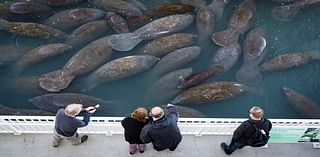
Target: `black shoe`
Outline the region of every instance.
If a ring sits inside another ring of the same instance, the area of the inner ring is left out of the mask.
[[[129,152],[130,155],[133,155],[136,154],[130,151]]]
[[[144,153],[144,151],[139,151],[140,153]]]
[[[228,145],[227,144],[223,142],[223,143],[220,144],[221,147],[227,155],[229,155],[233,153],[228,151],[227,150]]]
[[[87,142],[88,136],[87,135],[83,135],[81,138],[81,143],[85,142],[86,140]]]
[[[223,149],[225,151],[227,147],[227,144],[223,142],[223,143],[220,144],[222,150]]]

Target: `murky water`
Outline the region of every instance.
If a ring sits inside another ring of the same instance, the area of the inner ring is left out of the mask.
[[[306,96],[320,105],[320,99],[319,95],[320,91],[320,62],[313,62],[301,67],[279,72],[269,72],[263,73],[263,80],[258,84],[250,87],[249,92],[229,100],[204,104],[186,106],[204,113],[209,117],[247,117],[247,112],[250,106],[254,105],[258,105],[265,109],[267,116],[271,118],[303,118],[287,105],[282,92],[281,87],[285,86],[289,87]],[[320,22],[320,8],[315,7],[306,9],[298,13],[296,17],[290,22],[281,22],[274,19],[271,15],[271,11],[274,6],[279,5],[268,0],[257,0],[255,1],[257,11],[256,20],[254,27],[260,27],[266,30],[268,50],[265,60],[271,59],[273,57],[280,54],[306,50],[320,50],[319,30]],[[131,112],[133,108],[140,106],[152,106],[157,104],[146,104],[145,99],[146,92],[155,80],[147,71],[137,75],[123,79],[101,84],[89,92],[83,93],[106,100],[121,100],[122,110],[114,114],[121,116]],[[37,109],[27,100],[41,94],[24,90],[20,87],[16,88],[13,85],[16,79],[13,75],[11,64],[0,67],[0,104],[15,108]],[[37,76],[61,68],[71,57],[77,51],[71,51],[59,56],[37,64],[29,66],[23,70],[19,77],[32,76]],[[199,71],[206,67],[212,55],[218,47],[213,44],[211,39],[207,43],[203,42],[201,43],[197,42],[193,45],[197,45],[202,48],[200,56],[191,63],[184,66],[182,68],[192,67],[195,71]],[[52,41],[37,40],[24,37],[14,36],[10,33],[4,31],[0,31],[0,45],[15,44],[22,46],[38,46]],[[233,12],[239,5],[243,1],[233,1],[226,5],[222,20],[216,21],[214,33],[225,29]],[[242,56],[233,68],[228,72],[221,76],[209,78],[205,83],[217,81],[236,81],[235,74],[242,63]],[[112,57],[113,59],[138,53],[139,48],[147,42],[143,42],[136,48],[128,52],[115,52]],[[71,91],[81,93],[82,81],[87,75],[76,78],[72,84]],[[181,32],[197,33],[195,23]],[[155,5],[160,2],[156,0],[144,1],[147,6]],[[109,30],[104,36],[110,35],[116,32]],[[242,44],[245,35],[241,35],[239,43]],[[83,2],[80,6],[91,6],[87,2]],[[104,116],[109,116],[108,114],[101,112],[97,115]],[[70,7],[61,7],[54,10],[63,10]],[[73,8],[78,6],[69,6]]]

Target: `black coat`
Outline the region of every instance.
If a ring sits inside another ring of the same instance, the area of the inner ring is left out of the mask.
[[[155,121],[153,121],[145,126],[142,131],[140,136],[141,140],[145,143],[149,143],[152,142],[154,146],[158,148],[160,150],[168,148],[176,148],[181,141],[182,140],[182,136],[179,129],[177,125],[178,119],[179,116],[175,107],[173,106],[169,106],[168,108],[169,114]]]
[[[140,140],[140,134],[142,129],[146,123],[140,122],[137,120],[130,117],[125,117],[121,122],[122,125],[124,129],[125,133],[124,132],[125,140],[131,144],[140,144],[144,143]]]
[[[250,137],[254,134],[255,130],[254,126],[251,124],[249,123],[253,123],[260,129],[266,130],[265,131],[267,136],[269,136],[269,131],[270,131],[272,127],[272,123],[267,119],[263,118],[259,121],[258,121],[250,119],[246,121],[245,121],[234,131],[233,138],[232,140],[237,143],[241,143],[243,145],[249,145],[249,143],[247,142]]]

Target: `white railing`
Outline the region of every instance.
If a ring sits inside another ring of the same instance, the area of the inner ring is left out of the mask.
[[[198,136],[205,135],[231,135],[236,127],[242,122],[247,119],[216,118],[180,118],[178,124],[180,128],[182,134],[187,135],[194,135]],[[0,116],[0,133],[12,133],[18,135],[24,133],[52,133],[54,124],[55,116]],[[80,129],[79,130],[80,133],[97,134],[104,134],[110,136],[114,134],[123,134],[123,129],[121,125],[121,121],[124,117],[91,117],[91,120],[88,126]],[[273,124],[273,129],[290,128],[298,128],[302,129],[311,128],[320,128],[320,120],[318,119],[313,120],[309,119],[270,119]]]

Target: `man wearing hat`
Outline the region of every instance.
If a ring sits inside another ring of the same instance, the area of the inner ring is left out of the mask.
[[[257,137],[253,135],[256,135],[257,130],[261,131],[267,138],[266,141],[267,142],[269,135],[269,133],[272,127],[272,123],[267,119],[263,117],[264,112],[260,107],[254,106],[250,109],[249,114],[250,118],[242,123],[241,124],[234,132],[232,139],[229,145],[228,146],[225,142],[221,143],[221,147],[224,151],[225,153],[229,155],[237,149],[241,149],[245,146],[250,146],[257,147],[254,142],[255,142],[255,139],[251,139]]]
[[[96,107],[91,106],[83,109],[82,106],[84,105],[80,104],[70,104],[64,109],[59,109],[57,112],[55,121],[54,134],[53,146],[56,147],[59,145],[62,139],[66,139],[71,141],[73,145],[77,145],[82,143],[86,141],[88,138],[87,134],[80,137],[78,133],[77,134],[77,129],[83,127],[87,126],[90,120],[90,116],[96,111]],[[80,114],[80,112],[83,113],[83,120],[77,119],[76,116]]]
[[[151,109],[150,115],[152,118],[151,123],[148,124],[144,126],[140,135],[141,142],[148,143],[152,142],[154,150],[161,151],[167,149],[168,147],[170,151],[174,151],[177,147],[180,142],[181,142],[182,138],[180,131],[180,130],[177,125],[179,115],[175,106],[171,104],[167,104],[167,108],[169,112],[168,115],[165,115],[163,110],[160,106],[156,106]]]

